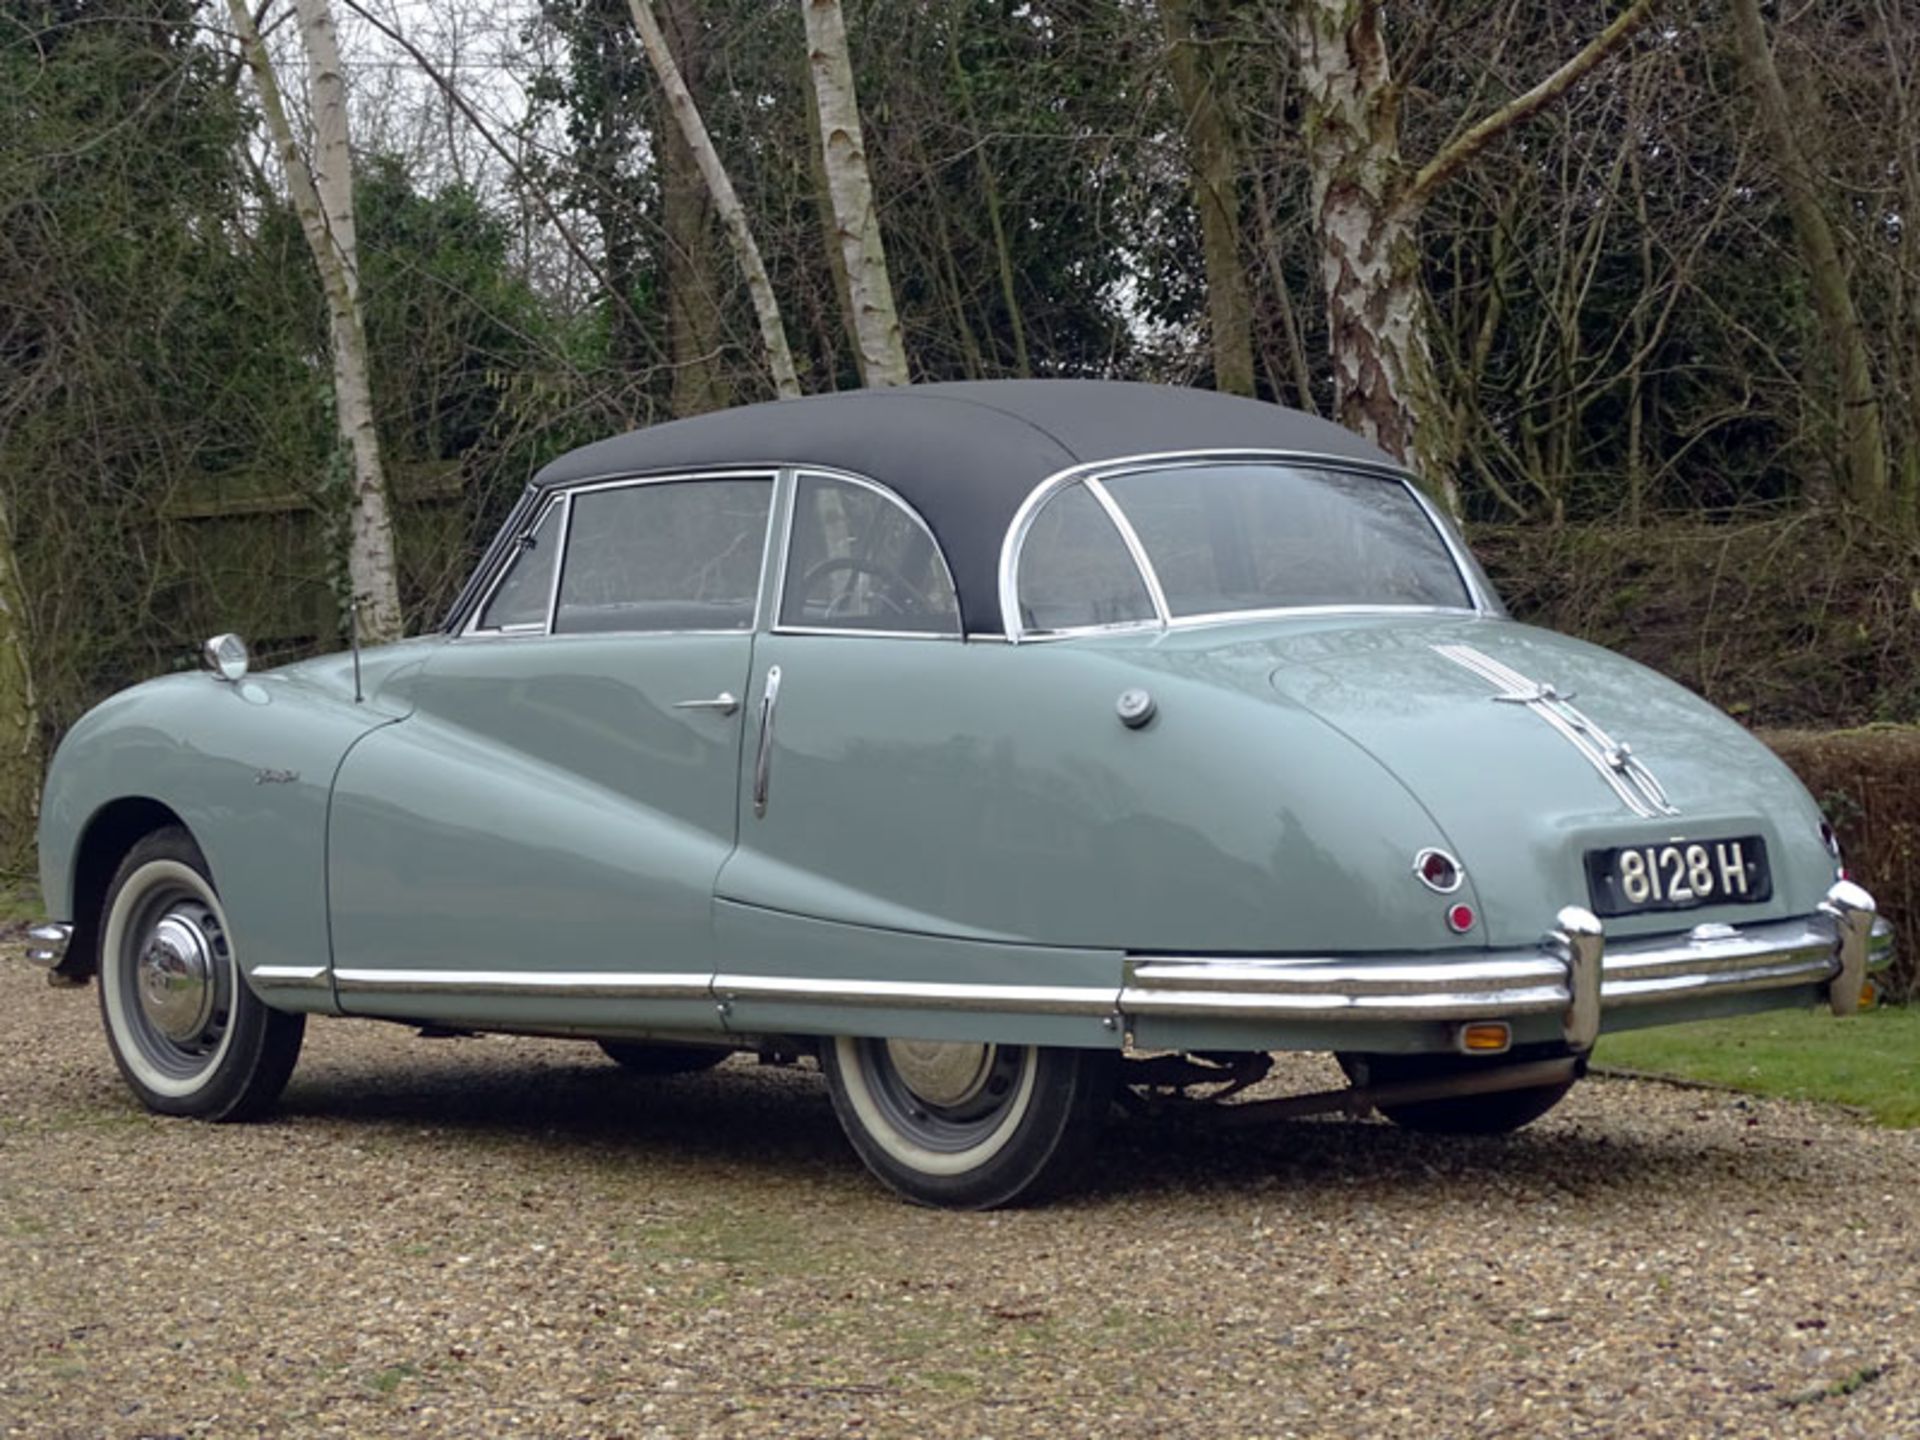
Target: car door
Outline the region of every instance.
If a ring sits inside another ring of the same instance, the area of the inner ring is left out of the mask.
[[[1112,959],[1058,951],[1054,968],[1036,974],[1030,954],[953,920],[954,887],[971,868],[971,817],[994,782],[954,704],[976,711],[997,704],[984,652],[1005,648],[963,645],[959,612],[947,565],[925,524],[892,493],[858,477],[802,471],[794,479],[780,593],[772,623],[757,644],[742,784],[740,841],[719,876],[715,913],[723,954],[714,989],[733,1026],[747,1033],[798,1031],[847,1023],[841,1004],[860,1004],[860,1022],[892,1033],[930,1035],[926,1004],[967,1009],[975,992],[1036,985],[1079,986],[1110,1003],[1117,986]],[[918,996],[904,1009],[875,1009],[895,996]],[[1037,1003],[1061,1003],[1058,990]]]
[[[352,751],[337,778],[330,822],[330,890],[336,989],[346,1012],[549,1028],[713,1028],[711,901],[716,874],[735,841],[743,711],[772,504],[771,474],[734,474],[612,482],[577,488],[557,498],[533,525],[471,626],[434,653],[413,686],[413,714]]]

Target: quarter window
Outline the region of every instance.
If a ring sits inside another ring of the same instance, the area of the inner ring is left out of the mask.
[[[730,478],[637,484],[575,493],[554,627],[559,633],[711,630],[749,630],[753,627],[772,491],[770,478]]]
[[[797,482],[779,621],[784,627],[958,635],[961,630],[957,601],[945,560],[923,523],[890,495],[869,486],[826,476],[801,474]]]
[[[550,504],[535,527],[520,539],[519,550],[487,604],[476,629],[508,631],[545,628],[552,587],[552,578],[560,544],[561,504]]]
[[[1051,631],[1153,620],[1157,617],[1149,591],[1123,540],[1104,508],[1081,484],[1072,484],[1047,502],[1032,522],[1022,542],[1017,577],[1022,628]]]

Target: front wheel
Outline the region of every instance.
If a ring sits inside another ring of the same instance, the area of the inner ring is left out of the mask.
[[[98,971],[101,1011],[110,1048],[124,1079],[148,1108],[162,1113],[220,1120],[249,1119],[270,1107],[282,1091],[299,1055],[306,1017],[270,1009],[253,994],[240,973],[226,918],[203,856],[186,829],[170,827],[145,836],[124,858],[109,887],[101,933]]]
[[[866,1166],[893,1190],[915,1203],[957,1209],[985,1209],[1041,1199],[1065,1186],[1090,1154],[1116,1089],[1118,1056],[1113,1052],[981,1043],[842,1037],[822,1043],[821,1059],[839,1122]]]

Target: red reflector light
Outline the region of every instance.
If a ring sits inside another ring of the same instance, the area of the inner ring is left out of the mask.
[[[1447,922],[1450,929],[1457,933],[1464,933],[1472,929],[1476,921],[1476,916],[1472,907],[1464,902],[1450,907],[1447,913]]]

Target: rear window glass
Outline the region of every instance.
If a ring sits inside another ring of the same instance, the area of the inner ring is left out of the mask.
[[[1113,476],[1102,482],[1145,548],[1174,618],[1304,606],[1395,605],[1472,608],[1472,596],[1438,529],[1404,482],[1390,478],[1262,463],[1180,466]]]

